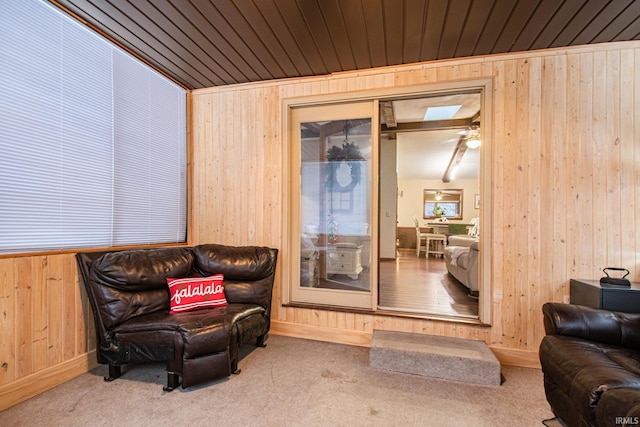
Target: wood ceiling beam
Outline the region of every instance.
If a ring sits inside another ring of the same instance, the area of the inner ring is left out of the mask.
[[[355,129],[363,125],[371,125],[371,119],[354,119],[350,120],[347,120],[345,125],[344,120],[332,121],[322,125],[324,132],[328,135],[334,135],[340,133],[349,132],[353,129]]]
[[[440,120],[419,122],[397,123],[396,127],[392,129],[385,125],[381,125],[381,133],[388,134],[390,139],[395,139],[396,133],[401,132],[427,131],[432,130],[461,129],[468,129],[472,123],[472,118],[462,119]]]
[[[382,117],[384,124],[387,128],[393,128],[397,127],[397,123],[396,119],[395,112],[392,101],[380,101],[379,104]]]
[[[356,134],[351,131],[363,125],[371,125],[371,119],[352,119],[345,122],[344,120],[330,121],[323,124],[315,122],[306,122],[301,124],[303,131],[304,137],[317,137],[322,134],[326,137],[338,134],[345,134],[345,129],[350,134]],[[370,130],[366,131],[370,133]]]
[[[463,156],[467,149],[466,141],[465,136],[460,136],[451,158],[446,170],[443,176],[442,181],[444,183],[448,183],[452,179],[452,175],[459,164]]]

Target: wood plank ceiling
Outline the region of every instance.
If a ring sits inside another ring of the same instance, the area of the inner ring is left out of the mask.
[[[441,59],[616,41],[640,39],[640,1],[636,0],[263,0],[50,0],[134,53],[188,89],[300,76],[323,75],[336,72]]]

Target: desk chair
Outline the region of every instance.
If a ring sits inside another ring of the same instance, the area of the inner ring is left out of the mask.
[[[426,251],[426,257],[428,258],[430,254],[434,254],[435,257],[444,257],[444,249],[446,245],[447,236],[443,234],[436,234],[430,233],[427,234],[426,243],[427,250]]]
[[[416,231],[416,256],[419,257],[420,255],[420,251],[423,250],[427,253],[428,246],[427,243],[427,236],[431,233],[423,233],[420,229],[418,219],[414,216],[413,218]],[[424,245],[422,244],[424,240]]]

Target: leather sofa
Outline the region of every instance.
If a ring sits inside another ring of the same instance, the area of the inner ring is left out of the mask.
[[[207,244],[193,247],[174,247],[81,253],[76,256],[94,316],[97,339],[97,358],[99,363],[109,365],[109,376],[104,379],[110,381],[121,376],[121,367],[130,363],[153,362],[167,362],[167,390],[172,390],[181,384],[185,388],[238,372],[238,347],[254,339],[257,346],[264,346],[265,337],[270,327],[271,300],[278,250],[269,248],[249,246],[241,247]],[[166,278],[206,277],[217,274],[224,274],[224,292],[228,305],[170,314],[170,294]]]
[[[544,377],[545,395],[553,411],[568,427],[587,426],[615,426],[640,424],[640,314],[632,314],[602,310],[572,304],[546,303],[543,307],[544,325],[546,333],[539,348],[539,355]]]
[[[469,289],[470,296],[478,296],[479,282],[478,268],[479,256],[479,242],[476,240],[471,242],[468,247],[462,246],[454,246],[450,245],[445,248],[444,257],[447,271],[460,282]]]

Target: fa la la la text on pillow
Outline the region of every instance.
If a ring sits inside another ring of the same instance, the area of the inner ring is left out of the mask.
[[[171,296],[170,307],[170,314],[205,308],[224,306],[228,305],[224,292],[223,281],[224,277],[221,273],[213,276],[197,278],[181,278],[177,279],[169,278],[167,280]]]

